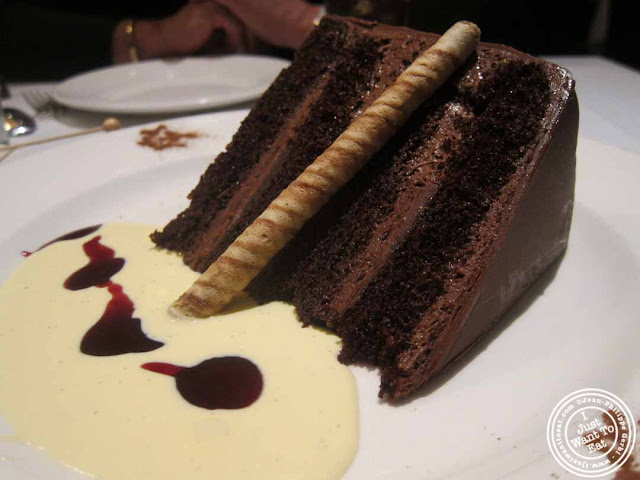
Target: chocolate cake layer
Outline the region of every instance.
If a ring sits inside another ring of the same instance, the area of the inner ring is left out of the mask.
[[[160,246],[181,252],[187,265],[198,271],[204,271],[226,248],[239,233],[243,231],[292,180],[336,139],[360,110],[370,104],[405,67],[395,61],[382,65],[386,40],[375,36],[353,34],[349,23],[328,19],[314,32],[296,55],[295,65],[282,72],[244,121],[225,152],[218,156],[203,175],[199,183],[189,196],[191,203],[189,208],[151,238]]]
[[[293,301],[303,322],[331,327],[343,338],[343,362],[367,361],[382,368],[381,394],[393,399],[407,397],[478,339],[517,297],[565,248],[571,211],[577,120],[571,75],[556,66],[502,46],[482,44],[475,55],[435,95],[418,109],[401,131],[303,229],[251,284],[251,293],[261,301],[280,299]],[[419,53],[436,41],[437,35],[330,16],[313,32],[290,68],[283,72],[246,119],[226,151],[209,168],[192,194],[192,205],[153,239],[160,245],[183,252],[186,264],[203,271],[294,177],[320,154],[364,107],[372,102]],[[548,196],[544,215],[533,216],[545,192]],[[549,149],[555,135],[563,144]],[[295,92],[282,101],[281,91]],[[539,234],[536,242],[526,236]],[[283,105],[272,111],[279,99]],[[529,217],[539,225],[529,226]]]

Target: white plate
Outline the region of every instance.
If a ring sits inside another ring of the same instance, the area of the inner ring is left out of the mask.
[[[278,58],[247,55],[230,55],[217,57],[199,57],[164,60],[153,60],[108,67],[71,77],[56,87],[52,96],[58,102],[67,106],[83,110],[129,114],[142,114],[184,112],[210,109],[253,100],[260,96],[289,62]]]
[[[579,150],[577,198],[569,249],[562,263],[546,275],[519,301],[496,330],[445,375],[435,379],[425,391],[402,406],[391,406],[377,401],[378,373],[354,367],[360,393],[361,441],[359,453],[344,480],[422,480],[429,478],[493,479],[498,478],[550,478],[552,473],[566,476],[549,452],[546,442],[546,421],[555,404],[568,393],[581,388],[596,387],[608,390],[625,400],[637,418],[640,413],[640,331],[638,294],[640,287],[640,210],[636,185],[640,175],[640,157],[581,138]],[[189,148],[155,152],[135,145],[139,128],[94,136],[26,158],[16,159],[0,166],[0,225],[0,281],[21,261],[19,251],[33,249],[52,238],[76,228],[101,222],[125,220],[164,223],[187,205],[185,197],[215,153],[223,148],[246,112],[199,115],[169,122],[170,127],[180,130],[197,130],[210,135],[194,140]],[[10,425],[0,423],[0,478],[19,480],[65,480],[89,478],[58,464],[36,449],[1,440],[1,435],[10,433]]]

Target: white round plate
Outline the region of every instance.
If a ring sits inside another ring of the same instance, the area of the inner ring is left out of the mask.
[[[552,457],[546,442],[546,422],[556,403],[571,391],[592,387],[608,390],[626,401],[637,420],[640,413],[640,324],[638,320],[640,279],[640,209],[636,184],[640,176],[640,156],[581,138],[579,145],[576,203],[570,242],[566,257],[539,280],[510,311],[495,330],[460,361],[412,399],[401,405],[384,404],[377,399],[378,373],[361,367],[353,368],[359,389],[361,424],[360,449],[344,480],[496,479],[564,478],[568,476]],[[187,148],[156,152],[136,145],[139,127],[90,137],[23,158],[11,157],[0,166],[0,225],[0,282],[21,262],[20,250],[31,250],[53,238],[80,227],[108,221],[134,221],[163,224],[188,205],[185,198],[205,168],[230,139],[246,111],[199,115],[167,122],[171,129],[203,132],[206,136],[193,140]],[[0,477],[15,480],[89,480],[86,476],[49,459],[44,451],[10,440],[11,426],[0,417]],[[19,368],[18,363],[0,368]]]
[[[190,57],[177,59],[153,60],[107,67],[71,77],[56,87],[52,95],[54,100],[64,105],[82,110],[128,114],[146,114],[187,112],[215,108],[254,100],[260,96],[289,62],[280,58],[246,55],[230,55],[215,57]]]

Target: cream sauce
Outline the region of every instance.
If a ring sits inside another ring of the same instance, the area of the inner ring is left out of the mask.
[[[291,305],[276,302],[256,307],[246,298],[236,302],[227,312],[210,319],[190,322],[169,317],[167,305],[195,280],[196,274],[183,265],[178,256],[156,249],[148,238],[151,226],[116,224],[106,225],[88,237],[54,244],[28,257],[0,289],[0,387],[0,409],[22,439],[42,448],[67,464],[105,480],[168,479],[339,479],[350,465],[358,448],[359,422],[356,385],[350,370],[335,360],[340,347],[339,338],[316,328],[301,328]],[[150,337],[166,344],[155,351],[97,358],[80,353],[81,338],[102,314],[111,296],[103,287],[70,292],[62,287],[66,277],[88,262],[81,245],[97,235],[127,263],[113,278],[135,304],[134,316],[142,320],[142,330]],[[243,356],[258,365],[265,383],[261,396],[249,407],[237,410],[207,410],[188,403],[179,395],[173,378],[141,369],[145,362],[164,362],[189,367],[212,357]]]

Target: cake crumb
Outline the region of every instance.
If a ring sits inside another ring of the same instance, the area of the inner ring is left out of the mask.
[[[613,480],[640,480],[640,462],[637,461],[634,454],[631,454],[627,460],[616,472],[615,476]]]
[[[152,148],[153,150],[160,151],[171,148],[183,148],[187,146],[187,139],[192,139],[202,136],[197,132],[180,132],[171,130],[164,124],[159,124],[156,128],[140,130],[140,138],[137,142],[138,145],[145,147]]]

